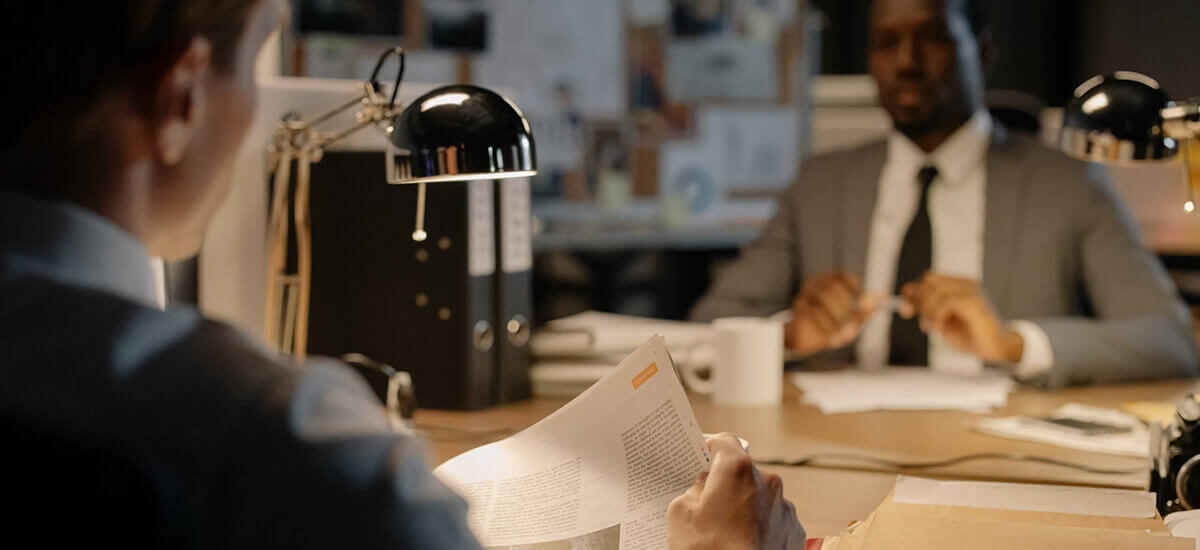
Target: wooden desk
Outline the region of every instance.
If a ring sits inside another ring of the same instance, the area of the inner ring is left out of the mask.
[[[817,409],[800,403],[800,392],[788,384],[782,406],[767,408],[742,408],[716,405],[704,396],[690,396],[701,428],[707,432],[731,431],[750,441],[752,454],[759,459],[777,458],[794,459],[814,453],[847,452],[905,461],[927,461],[980,452],[1017,452],[1088,464],[1102,469],[1149,469],[1145,460],[1064,449],[1037,443],[1005,439],[973,432],[970,427],[982,416],[1043,415],[1065,403],[1074,402],[1110,407],[1132,400],[1176,401],[1192,391],[1200,391],[1200,381],[1174,381],[1072,389],[1056,392],[1022,388],[1011,395],[1007,406],[986,415],[948,411],[883,412],[823,415]],[[765,467],[783,478],[787,497],[796,503],[798,515],[812,536],[834,535],[850,522],[864,518],[889,492],[900,470],[871,464],[841,461],[806,467]],[[462,452],[527,427],[566,403],[566,399],[543,398],[475,413],[419,410],[416,420],[420,427],[446,427],[457,431],[431,431],[432,456],[438,464]],[[989,460],[909,473],[929,477],[1067,484],[1122,488],[1145,489],[1148,474],[1100,475],[1049,465],[1021,462]]]

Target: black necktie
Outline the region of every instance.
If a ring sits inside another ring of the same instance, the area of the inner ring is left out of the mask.
[[[915,281],[932,268],[932,230],[927,203],[929,187],[937,176],[937,168],[927,165],[918,172],[917,181],[920,186],[920,194],[917,211],[905,235],[898,259],[894,291],[898,295],[903,285]],[[890,342],[889,365],[928,365],[928,337],[919,327],[917,316],[907,320],[894,313],[890,329]]]

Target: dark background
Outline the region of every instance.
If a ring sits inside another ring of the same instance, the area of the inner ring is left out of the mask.
[[[979,6],[999,45],[999,58],[988,82],[988,89],[1012,89],[1031,93],[1051,105],[1062,105],[1077,84],[1096,74],[1122,70],[1135,70],[1155,77],[1174,98],[1200,97],[1200,0],[983,0]],[[866,14],[870,0],[812,0],[811,5],[825,13],[827,19],[822,38],[821,72],[828,74],[861,74],[866,72]]]

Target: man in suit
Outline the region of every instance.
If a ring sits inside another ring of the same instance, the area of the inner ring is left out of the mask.
[[[1100,171],[1042,147],[1033,138],[1008,132],[992,121],[983,104],[984,68],[994,52],[988,33],[980,28],[975,7],[969,0],[874,0],[869,13],[869,69],[895,128],[886,140],[808,160],[798,180],[780,197],[776,214],[757,241],[721,273],[707,295],[692,310],[696,321],[731,315],[765,315],[792,306],[785,342],[791,350],[832,360],[864,364],[929,365],[939,369],[972,371],[987,363],[1013,366],[1018,379],[1047,386],[1191,375],[1197,370],[1190,318],[1158,260],[1141,244],[1132,220]]]

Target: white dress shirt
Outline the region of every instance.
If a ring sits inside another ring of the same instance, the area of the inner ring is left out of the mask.
[[[894,294],[896,269],[904,236],[917,210],[920,192],[917,176],[922,167],[933,165],[939,172],[928,192],[928,208],[932,230],[932,270],[945,275],[982,281],[987,178],[986,163],[993,125],[987,112],[981,110],[930,154],[926,153],[900,132],[893,130],[889,136],[887,158],[881,173],[868,242],[864,288],[865,293]],[[1024,337],[1024,355],[1017,369],[1018,378],[1032,376],[1049,369],[1053,363],[1053,355],[1048,336],[1035,323],[1014,320],[1008,326]],[[879,312],[866,322],[856,346],[859,364],[869,366],[886,365],[889,353],[890,312]],[[930,334],[929,365],[938,370],[968,373],[982,370],[982,361],[973,355],[955,349],[937,334]]]

